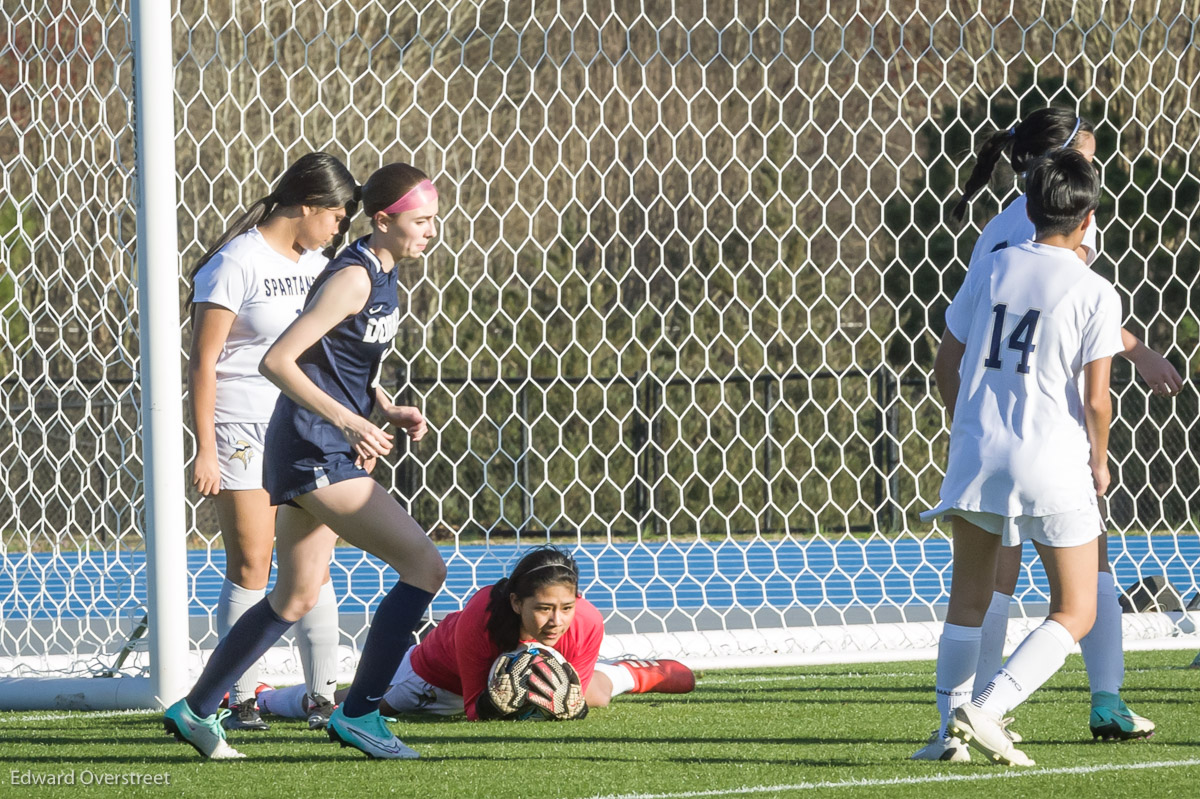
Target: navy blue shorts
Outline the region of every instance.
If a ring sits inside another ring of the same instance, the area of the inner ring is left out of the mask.
[[[294,498],[331,484],[350,479],[369,476],[365,469],[355,464],[357,456],[339,430],[319,416],[282,397],[268,427],[264,450],[263,484],[273,505],[287,504],[295,506]]]

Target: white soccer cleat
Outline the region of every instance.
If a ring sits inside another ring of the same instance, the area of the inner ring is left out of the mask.
[[[416,751],[408,747],[393,734],[377,710],[360,717],[346,717],[340,705],[330,715],[325,728],[331,741],[340,743],[344,747],[354,747],[373,759],[415,759],[420,756]]]
[[[943,737],[940,730],[935,730],[931,735],[926,745],[910,756],[910,760],[957,762],[969,762],[971,758],[969,749],[959,738],[951,736]]]
[[[225,732],[220,720],[229,715],[228,709],[204,718],[195,715],[184,698],[169,707],[165,714],[163,722],[166,732],[174,735],[177,740],[187,743],[203,756],[210,759],[235,759],[245,757],[241,753],[229,746],[225,739]]]
[[[983,710],[970,703],[957,708],[952,715],[948,728],[948,732],[985,754],[990,762],[1006,765],[1025,766],[1034,766],[1035,762],[1023,752],[1015,747],[1007,732],[1000,716]]]
[[[1014,720],[1013,717],[1005,717],[1001,719],[1001,725],[1010,741],[1011,741],[1015,744],[1023,741],[1023,736],[1018,732],[1010,727]]]

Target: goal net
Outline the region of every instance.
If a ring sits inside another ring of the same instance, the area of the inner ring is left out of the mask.
[[[450,576],[430,615],[434,621],[510,570],[524,547],[550,542],[573,551],[583,567],[583,593],[606,614],[606,654],[674,655],[705,663],[923,656],[934,643],[949,587],[947,531],[915,518],[935,500],[948,439],[942,406],[930,379],[931,356],[978,230],[1016,191],[1011,174],[1000,174],[960,227],[947,214],[981,137],[1050,102],[1071,108],[1095,123],[1104,189],[1100,272],[1118,285],[1129,328],[1191,376],[1200,358],[1195,213],[1200,187],[1195,4],[1059,1],[998,7],[921,0],[827,4],[729,0],[650,7],[639,3],[312,0],[302,3],[176,3],[172,34],[176,133],[180,317],[187,342],[186,275],[206,246],[300,154],[323,149],[344,159],[360,181],[384,162],[411,161],[434,176],[444,201],[439,233],[384,371],[385,387],[426,411],[433,434],[376,472],[444,550]],[[0,673],[22,677],[144,673],[145,536],[135,265],[134,63],[127,4],[9,1],[0,22],[0,165],[5,189],[0,202],[0,450]],[[1197,390],[1155,399],[1121,359],[1115,365],[1110,557],[1120,587],[1160,574],[1169,582],[1152,614],[1127,615],[1127,637],[1191,642],[1186,602],[1197,592]],[[189,493],[186,580],[194,667],[217,642],[213,612],[225,563],[212,507]],[[348,670],[374,606],[395,577],[376,559],[339,547],[333,565]],[[1013,611],[1028,620],[1045,613],[1045,578],[1029,553]],[[286,646],[272,653],[285,673],[297,662]]]

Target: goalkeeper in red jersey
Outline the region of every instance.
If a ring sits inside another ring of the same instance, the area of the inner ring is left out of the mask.
[[[620,693],[685,693],[694,689],[694,676],[688,667],[678,661],[625,659],[603,662],[598,659],[604,633],[601,613],[578,593],[579,574],[575,560],[553,547],[533,549],[522,558],[509,577],[477,592],[460,611],[449,614],[416,646],[408,650],[380,704],[380,714],[421,713],[450,716],[464,713],[470,721],[511,717],[490,700],[488,686],[492,665],[499,655],[517,649],[522,643],[536,642],[556,649],[577,673],[586,705],[554,708],[553,690],[539,690],[537,679],[530,688],[530,701],[560,719],[581,718],[589,707],[604,707]],[[303,685],[260,693],[258,700],[260,709],[281,716],[305,718]]]

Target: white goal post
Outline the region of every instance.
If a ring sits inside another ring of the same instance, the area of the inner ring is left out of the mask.
[[[1095,123],[1104,184],[1100,270],[1121,291],[1127,326],[1192,378],[1200,365],[1197,200],[1200,195],[1200,55],[1191,38],[1200,18],[1191,4],[1057,0],[1006,7],[927,0],[861,0],[839,4],[733,0],[670,4],[466,0],[165,3],[131,0],[60,6],[13,0],[0,16],[0,175],[0,453],[0,707],[151,707],[179,696],[217,641],[212,614],[225,564],[213,510],[187,484],[192,441],[182,416],[187,274],[207,245],[300,154],[323,149],[343,159],[359,180],[387,161],[410,160],[434,176],[444,201],[439,233],[385,369],[384,386],[425,409],[433,434],[376,474],[443,548],[450,570],[431,623],[509,570],[523,548],[548,542],[573,550],[583,569],[583,591],[606,615],[605,655],[677,656],[704,667],[929,657],[947,599],[949,547],[944,532],[915,518],[936,496],[948,437],[929,371],[945,308],[961,281],[974,236],[1015,190],[1003,169],[960,226],[948,213],[981,138],[1048,102],[1072,108]],[[1158,597],[1130,592],[1129,645],[1197,647],[1190,611],[1200,562],[1200,397],[1191,382],[1175,400],[1151,397],[1126,362],[1115,364],[1110,556],[1120,587],[1162,575]],[[339,547],[332,569],[340,606],[344,670],[351,671],[372,609],[395,576],[376,560]],[[1046,610],[1045,578],[1029,552],[1009,636],[1017,636]],[[267,656],[270,680],[295,678],[296,654],[284,645]]]

